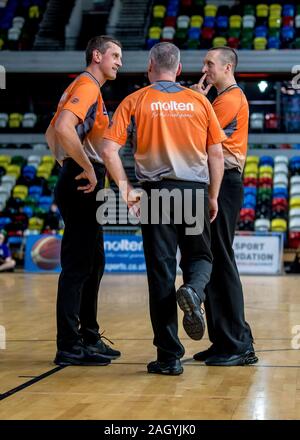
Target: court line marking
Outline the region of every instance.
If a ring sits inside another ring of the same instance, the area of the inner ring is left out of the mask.
[[[61,370],[65,368],[65,366],[58,366],[38,376],[37,376],[26,382],[1,394],[0,395],[0,401],[5,399],[19,392],[24,389],[25,389],[49,376],[50,376]]]

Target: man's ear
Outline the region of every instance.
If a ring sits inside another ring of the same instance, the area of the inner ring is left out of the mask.
[[[148,72],[151,72],[153,68],[152,60],[150,59],[149,58],[148,67]]]
[[[179,63],[178,68],[176,74],[176,76],[179,76],[181,74],[182,70],[182,65],[183,64]]]
[[[93,61],[97,63],[98,64],[100,63],[102,59],[102,55],[100,51],[96,49],[94,49],[93,52]]]
[[[228,72],[232,72],[233,68],[233,65],[230,63],[229,62],[226,66],[226,71]]]

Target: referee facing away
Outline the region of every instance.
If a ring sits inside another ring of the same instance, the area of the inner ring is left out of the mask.
[[[157,349],[157,360],[148,364],[148,373],[179,375],[183,372],[180,359],[184,354],[184,349],[178,337],[177,309],[176,298],[184,314],[183,325],[188,335],[194,339],[201,339],[205,328],[201,305],[205,299],[204,290],[209,280],[212,266],[212,256],[210,248],[210,221],[214,220],[217,214],[217,199],[220,185],[223,175],[224,162],[221,143],[226,137],[221,129],[211,105],[206,97],[174,82],[181,71],[179,48],[170,43],[157,43],[150,51],[148,69],[148,76],[151,84],[129,95],[121,102],[114,115],[110,128],[104,133],[100,151],[103,160],[109,172],[119,187],[123,187],[123,183],[127,182],[127,189],[120,190],[129,207],[134,203],[130,201],[131,186],[128,180],[118,153],[120,148],[125,144],[130,123],[134,121],[137,143],[134,152],[137,179],[141,182],[151,212],[151,199],[158,190],[169,193],[175,190],[179,191],[184,206],[187,189],[191,195],[192,212],[196,211],[197,195],[201,192],[204,208],[200,215],[204,216],[202,233],[195,235],[189,235],[186,230],[188,225],[184,217],[180,225],[175,222],[176,211],[175,202],[170,204],[170,220],[168,224],[164,221],[164,213],[154,207],[155,213],[159,212],[159,222],[141,222],[149,288],[151,320],[154,334],[154,344]],[[181,252],[180,266],[183,272],[183,284],[176,293],[175,286],[177,245]],[[162,211],[166,208],[162,199]]]

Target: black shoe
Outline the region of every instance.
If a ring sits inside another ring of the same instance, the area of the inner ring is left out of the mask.
[[[183,368],[179,359],[176,360],[167,362],[165,362],[155,361],[151,362],[147,365],[147,369],[148,373],[156,374],[169,375],[179,375],[183,373]]]
[[[183,326],[187,334],[191,339],[195,340],[199,340],[203,337],[205,330],[205,323],[203,313],[204,313],[201,309],[201,302],[195,291],[191,287],[184,285],[178,289],[176,293],[176,297],[179,307],[183,310],[184,314],[183,321]]]
[[[209,366],[239,366],[250,365],[254,364],[258,362],[258,359],[254,351],[250,350],[248,350],[243,353],[239,354],[227,355],[217,355],[217,354],[210,357],[205,360],[205,364]]]
[[[58,350],[55,357],[54,362],[56,364],[62,366],[74,365],[81,366],[105,366],[110,364],[110,360],[96,353],[91,352],[85,347],[81,345],[75,345],[71,351],[66,351]]]
[[[194,360],[203,362],[210,357],[216,354],[217,354],[217,350],[214,345],[211,345],[209,348],[203,351],[197,353],[193,355]]]
[[[90,344],[86,343],[85,345],[90,352],[99,354],[100,355],[104,358],[114,360],[112,359],[116,359],[121,356],[121,352],[117,350],[113,349],[108,345],[104,343],[100,338],[95,344]]]

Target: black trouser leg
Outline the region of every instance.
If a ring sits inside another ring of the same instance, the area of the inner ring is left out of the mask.
[[[212,267],[212,258],[210,232],[210,224],[208,198],[207,189],[203,189],[204,195],[204,229],[202,234],[198,236],[190,235],[186,235],[183,230],[179,227],[179,246],[181,254],[180,268],[182,269],[183,282],[193,288],[202,302],[205,300],[205,288],[210,279]]]
[[[182,266],[184,280],[203,296],[204,280],[208,280],[211,269],[211,254],[209,246],[209,223],[205,222],[205,230],[201,235],[186,236],[185,224],[178,225],[174,223],[174,207],[171,206],[170,215],[170,224],[162,224],[162,216],[160,211],[159,224],[151,224],[151,222],[142,225],[143,239],[149,289],[150,314],[154,335],[154,344],[157,348],[157,359],[162,362],[181,358],[184,354],[184,349],[178,337],[178,330],[177,307],[175,291],[177,245],[180,244],[184,256]],[[152,189],[160,189],[164,188],[171,190],[175,188],[184,189],[204,189],[205,185],[189,182],[165,181],[143,185],[149,196]],[[149,209],[149,219],[151,216],[151,209]],[[193,203],[197,200],[193,197]]]
[[[103,242],[101,245],[101,237],[102,227],[96,222],[96,212],[98,204],[96,200],[96,192],[103,187],[105,172],[104,166],[94,164],[95,171],[98,181],[98,185],[93,193],[85,194],[76,188],[83,183],[74,179],[83,170],[72,160],[70,159],[64,162],[55,191],[56,202],[64,220],[65,227],[61,250],[61,261],[62,271],[59,278],[57,301],[57,345],[59,350],[68,350],[81,339],[82,335],[79,330],[81,315],[85,325],[86,321],[95,333],[99,329],[96,319],[99,282],[104,270],[104,263],[103,252],[98,250],[97,246],[103,249]],[[80,312],[82,307],[85,312]]]
[[[243,187],[240,173],[234,170],[231,171],[225,171],[218,199],[219,209],[217,218],[211,225],[211,232],[212,252],[214,257],[211,278],[206,290],[207,295],[205,305],[209,336],[214,345],[221,351],[227,353],[237,353],[245,351],[251,344],[253,339],[249,324],[245,321],[243,291],[238,271],[232,246],[234,238],[235,228],[243,198]]]

